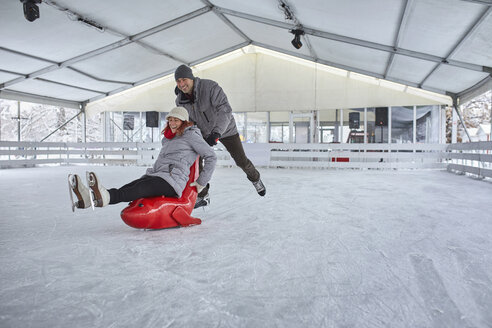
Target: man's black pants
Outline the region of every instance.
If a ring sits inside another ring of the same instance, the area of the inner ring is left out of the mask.
[[[247,157],[240,139],[239,134],[235,134],[235,135],[227,137],[221,138],[219,140],[225,147],[235,162],[237,166],[241,168],[245,173],[247,177],[251,182],[257,182],[260,178],[260,174],[251,161]],[[201,197],[205,196],[208,193],[209,185],[208,183],[198,196]],[[200,172],[202,169],[203,165],[200,159]]]

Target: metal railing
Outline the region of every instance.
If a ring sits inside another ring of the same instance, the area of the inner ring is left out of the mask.
[[[446,145],[438,144],[352,144],[310,144],[302,145],[292,144],[278,145],[271,149],[270,166],[277,167],[298,167],[321,168],[378,169],[412,169],[435,168],[444,168],[443,155]]]
[[[492,178],[492,141],[484,141],[480,142],[460,143],[448,145],[446,152],[447,170],[453,172],[463,174],[468,174],[476,176],[480,178]]]
[[[245,151],[255,165],[264,167],[301,168],[327,168],[374,169],[412,169],[433,168],[442,169],[446,167],[448,158],[454,155],[446,151],[447,145],[443,144],[278,144],[244,144]],[[63,143],[41,142],[8,142],[2,141],[0,145],[0,167],[29,167],[45,164],[61,165],[66,164],[136,165],[151,166],[160,152],[160,143]],[[218,166],[231,166],[235,165],[229,154],[220,143],[215,149],[218,159]]]
[[[152,164],[160,149],[160,143],[68,143],[42,142],[0,142],[0,167],[30,167],[42,164],[93,164],[116,165],[148,165]]]

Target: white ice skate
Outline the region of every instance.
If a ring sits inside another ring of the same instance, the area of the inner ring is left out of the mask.
[[[91,205],[94,207],[104,207],[108,205],[110,200],[110,196],[108,191],[100,184],[96,175],[94,172],[86,172],[86,177],[88,185],[91,190],[92,197],[90,197]]]
[[[82,179],[76,174],[69,174],[68,177],[69,192],[71,201],[72,211],[74,212],[76,208],[88,208],[91,204],[91,199],[90,190],[82,183]],[[77,199],[78,200],[74,200],[74,193]]]

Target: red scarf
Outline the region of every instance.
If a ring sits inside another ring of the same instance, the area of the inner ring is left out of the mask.
[[[165,127],[167,128],[165,129],[163,135],[164,133],[164,135],[167,139],[171,139],[177,134],[172,132],[172,131],[169,127]]]

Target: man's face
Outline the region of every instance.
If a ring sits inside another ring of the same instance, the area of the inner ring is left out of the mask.
[[[193,80],[188,78],[180,78],[177,80],[176,81],[178,89],[187,94],[191,94],[193,89]]]

